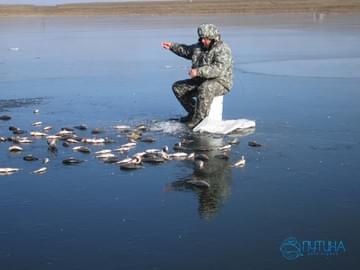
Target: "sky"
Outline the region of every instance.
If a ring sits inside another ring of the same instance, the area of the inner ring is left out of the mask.
[[[122,2],[135,1],[139,1],[137,0],[0,0],[0,4],[24,4],[43,5],[53,5],[69,3],[79,3],[98,2]],[[141,0],[144,1],[155,1],[153,0]]]

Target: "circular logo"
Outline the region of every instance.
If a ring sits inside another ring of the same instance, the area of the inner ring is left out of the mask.
[[[283,241],[280,247],[280,250],[284,258],[285,258],[288,260],[294,260],[299,257],[303,255],[301,251],[301,246],[300,244],[295,237],[289,237]]]

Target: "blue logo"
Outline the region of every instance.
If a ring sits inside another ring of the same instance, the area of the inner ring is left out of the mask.
[[[331,240],[307,240],[299,241],[294,237],[290,237],[285,239],[280,246],[280,251],[284,258],[288,260],[294,260],[300,257],[305,256],[335,256],[340,255],[346,252],[345,246],[343,241]]]
[[[288,260],[294,260],[301,256],[303,256],[301,245],[297,240],[295,237],[290,237],[286,239],[285,239],[281,245],[280,248],[280,250],[284,258],[285,258]]]

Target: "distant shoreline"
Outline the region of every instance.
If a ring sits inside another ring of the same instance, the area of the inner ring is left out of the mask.
[[[186,0],[182,1],[129,2],[107,3],[91,3],[67,4],[51,6],[17,5],[0,5],[0,16],[75,16],[126,15],[205,15],[228,14],[265,14],[288,13],[308,13],[312,12],[325,13],[360,13],[360,0],[270,0],[221,0]]]

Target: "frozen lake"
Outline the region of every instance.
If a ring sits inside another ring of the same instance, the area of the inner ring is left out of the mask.
[[[233,146],[228,161],[216,159],[217,150],[207,152],[210,158],[200,176],[211,184],[209,189],[190,188],[179,185],[179,181],[196,174],[191,161],[173,161],[160,165],[145,164],[144,168],[130,172],[120,170],[115,164],[104,164],[92,155],[76,153],[60,144],[58,154],[48,153],[45,139],[38,139],[18,154],[8,153],[9,142],[0,142],[0,167],[20,167],[22,171],[8,176],[0,176],[0,206],[2,217],[0,228],[0,269],[356,269],[359,254],[360,190],[358,165],[360,150],[360,91],[360,17],[353,15],[316,15],[201,17],[156,17],[0,18],[0,115],[7,114],[13,119],[0,122],[0,136],[11,136],[8,126],[16,126],[28,131],[42,129],[31,127],[33,122],[42,121],[44,126],[53,126],[52,134],[64,127],[71,127],[84,123],[90,128],[86,131],[77,131],[79,136],[91,137],[91,128],[103,128],[106,136],[116,141],[111,145],[90,146],[93,151],[117,147],[127,141],[125,135],[114,130],[111,126],[145,124],[151,128],[146,134],[156,138],[155,144],[140,143],[130,153],[168,145],[171,152],[174,144],[185,138],[195,140],[189,147],[194,152],[223,145],[234,137],[240,139],[240,144]],[[196,28],[203,21],[217,23],[224,39],[233,50],[235,83],[233,89],[224,99],[224,119],[248,118],[257,121],[256,130],[234,136],[196,136],[167,120],[185,114],[170,90],[174,81],[186,78],[190,63],[161,48],[159,43],[166,39],[190,44],[197,39]],[[287,237],[295,237],[299,240],[343,241],[347,252],[336,255],[303,256],[289,262],[280,251],[280,246]],[[47,174],[37,175],[30,172],[42,166],[41,161],[27,162],[22,159],[27,154],[50,158]],[[71,156],[84,159],[84,163],[74,166],[64,166],[61,160]],[[230,168],[243,154],[248,162],[244,168]],[[247,143],[254,140],[262,144],[260,148],[250,148]],[[33,114],[33,109],[40,109],[40,114]]]

